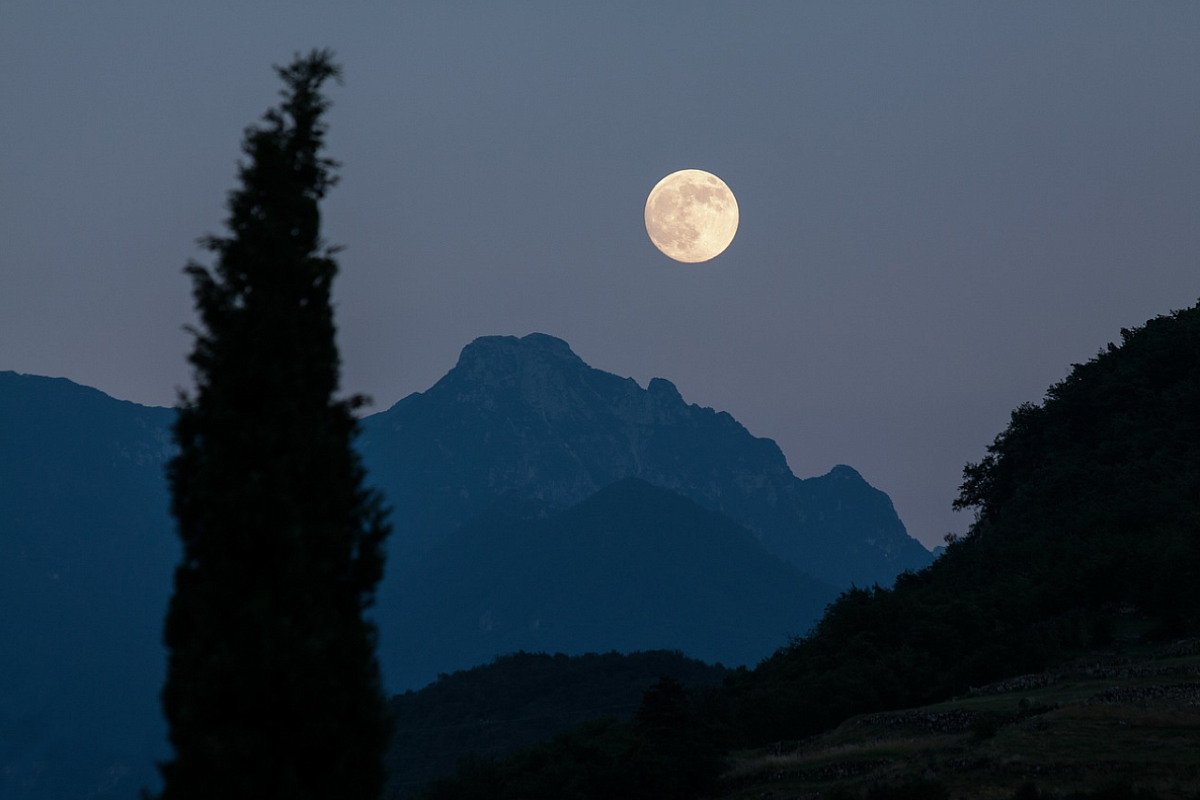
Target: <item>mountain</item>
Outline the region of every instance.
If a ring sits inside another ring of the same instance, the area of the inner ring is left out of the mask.
[[[671,382],[655,377],[644,390],[633,380],[588,367],[562,340],[540,333],[519,338],[495,336],[479,338],[463,349],[456,366],[429,390],[406,397],[386,411],[366,419],[360,448],[373,479],[392,502],[397,548],[406,555],[419,554],[508,493],[539,500],[552,509],[565,509],[619,479],[632,476],[675,492],[748,528],[772,551],[818,579],[838,586],[890,584],[899,573],[930,564],[931,554],[907,534],[889,499],[849,467],[838,467],[825,476],[801,481],[791,473],[777,444],[752,435],[729,414],[686,403]]]
[[[659,648],[678,650],[703,660],[737,666],[757,663],[790,637],[805,634],[838,592],[767,552],[753,535],[723,516],[674,493],[627,477],[562,511],[549,513],[541,503],[504,503],[474,519],[432,547],[424,557],[394,565],[402,600],[395,624],[386,634],[382,654],[404,685],[422,685],[441,672],[487,661],[496,654],[523,650],[580,654],[595,650],[629,652]]]
[[[573,786],[577,798],[614,796],[602,784],[636,787],[623,797],[671,795],[641,791],[656,774],[687,775],[699,750],[727,754],[725,778],[689,795],[739,798],[822,794],[851,800],[920,797],[1194,798],[1198,786],[1195,753],[1200,637],[1200,304],[1121,331],[1121,338],[1047,390],[1044,401],[1019,406],[980,462],[966,466],[957,506],[978,510],[975,523],[925,570],[900,576],[892,587],[855,588],[840,595],[811,633],[713,690],[678,699],[675,717],[688,723],[669,732],[700,731],[700,746],[680,749],[673,738],[638,723],[582,727],[500,762],[466,762],[455,779],[432,785],[422,798],[532,798],[562,796],[556,787]]]
[[[394,692],[514,650],[626,650],[669,647],[729,664],[752,664],[810,625],[834,593],[828,583],[886,581],[918,555],[887,499],[847,467],[805,482],[793,478],[774,442],[750,436],[730,415],[686,404],[667,380],[655,379],[648,388],[588,367],[560,340],[538,334],[520,339],[489,337],[468,345],[456,367],[435,386],[363,421],[362,450],[372,483],[384,489],[397,523],[377,609],[386,684]],[[153,761],[166,755],[165,732],[157,697],[165,672],[162,623],[180,550],[171,522],[163,468],[172,451],[173,411],[120,401],[68,381],[0,371],[0,636],[6,644],[0,670],[0,798],[108,793],[128,797],[159,783]],[[860,556],[864,569],[827,570],[824,582],[799,573]]]
[[[107,790],[133,797],[139,786],[158,783],[152,759],[165,755],[165,731],[156,694],[165,674],[165,653],[159,641],[173,567],[181,552],[172,534],[162,470],[169,453],[172,411],[115,400],[98,391],[63,380],[0,371],[0,641],[4,642],[0,677],[0,797],[74,797]]]

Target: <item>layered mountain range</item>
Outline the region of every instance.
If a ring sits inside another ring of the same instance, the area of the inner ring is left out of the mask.
[[[736,671],[715,688],[694,693],[649,691],[631,723],[584,724],[504,760],[464,759],[455,779],[436,782],[421,798],[558,799],[569,786],[579,798],[805,797],[886,798],[1179,798],[1195,796],[1196,679],[1200,649],[1200,428],[1200,304],[1131,327],[1047,390],[1041,402],[1020,404],[979,462],[966,465],[956,507],[976,510],[975,522],[929,568],[899,577],[891,588],[857,588],[839,595],[810,634],[779,650],[752,670]],[[462,707],[446,703],[450,719],[466,717]]]
[[[498,336],[478,338],[463,350],[456,366],[427,392],[411,394],[386,411],[367,418],[360,448],[373,480],[389,497],[402,548],[408,552],[425,550],[443,534],[489,508],[505,494],[543,501],[552,510],[576,504],[614,481],[631,476],[679,494],[746,527],[771,551],[815,578],[837,586],[890,584],[898,573],[927,566],[932,555],[906,532],[886,494],[869,486],[855,470],[842,464],[824,476],[803,480],[793,475],[775,441],[753,436],[729,414],[685,402],[671,382],[655,377],[644,390],[636,381],[589,367],[562,340],[540,333],[519,338]]]
[[[842,586],[891,581],[899,572],[924,566],[932,556],[906,534],[888,499],[847,466],[808,481],[793,477],[775,443],[752,436],[729,415],[686,403],[670,383],[657,378],[647,386],[588,367],[561,339],[536,335],[482,338],[465,348],[457,365],[434,386],[364,420],[359,446],[370,475],[394,511],[388,568],[376,608],[386,685],[395,692],[515,650],[573,652],[669,648],[728,665],[752,664],[809,627]],[[172,410],[135,405],[61,379],[0,372],[0,632],[7,646],[0,668],[0,796],[81,796],[102,791],[127,798],[156,781],[151,761],[166,754],[157,694],[165,670],[160,631],[179,549],[171,524],[163,468],[171,452]]]
[[[662,648],[729,665],[752,665],[793,637],[805,633],[838,592],[767,552],[751,533],[722,515],[703,508],[684,497],[635,478],[623,478],[563,511],[551,512],[541,502],[509,500],[472,519],[421,555],[396,564],[380,598],[378,613],[384,632],[379,649],[386,672],[415,687],[463,665],[485,663],[496,654],[523,651],[579,654],[594,651],[634,652]]]

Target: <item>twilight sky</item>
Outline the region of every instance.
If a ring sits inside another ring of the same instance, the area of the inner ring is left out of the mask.
[[[966,461],[978,460],[1017,404],[1032,400],[1130,326],[1198,301],[1200,289],[1200,4],[1188,2],[648,2],[560,3],[76,2],[4,0],[0,16],[0,368],[68,378],[140,404],[169,405],[190,381],[184,325],[194,319],[185,262],[209,258],[194,241],[221,229],[243,130],[279,99],[272,67],[314,47],[332,47],[345,70],[345,86],[331,86],[329,155],[344,163],[325,208],[325,238],[345,245],[336,295],[345,391],[372,394],[377,411],[436,382],[477,335],[545,332],[564,338],[587,363],[623,376],[670,378],[687,401],[728,411],[756,435],[775,439],[801,478],[847,462],[891,497],[910,532],[930,547],[970,520],[949,510]],[[660,177],[684,167],[712,171],[734,190],[743,217],[731,248],[712,262],[689,266],[668,260],[648,240],[641,220],[646,196]]]

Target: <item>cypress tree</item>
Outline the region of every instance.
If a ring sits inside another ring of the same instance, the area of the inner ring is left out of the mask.
[[[161,766],[164,800],[264,798],[377,798],[386,780],[381,760],[390,733],[375,650],[375,628],[363,618],[383,570],[382,543],[389,530],[379,495],[363,487],[364,471],[352,446],[360,397],[336,400],[340,368],[329,292],[338,266],[320,236],[319,202],[335,181],[336,162],[321,156],[328,105],[320,86],[341,73],[328,51],[316,51],[277,71],[284,83],[283,102],[245,132],[239,187],[228,195],[228,236],[201,239],[216,261],[213,271],[193,262],[188,267],[201,326],[194,331],[195,394],[182,398],[174,431],[179,453],[168,466],[172,509],[184,548],[165,625],[169,672],[161,695],[175,756]]]

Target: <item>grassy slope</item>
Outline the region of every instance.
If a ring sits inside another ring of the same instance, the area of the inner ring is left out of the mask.
[[[954,798],[1009,798],[1021,785],[1032,782],[1042,790],[1060,794],[1092,790],[1118,781],[1155,789],[1164,797],[1190,797],[1200,790],[1200,640],[1191,639],[1162,647],[1129,646],[1122,653],[1088,653],[1042,674],[1022,676],[975,689],[967,695],[917,709],[855,716],[831,731],[799,743],[782,742],[770,748],[734,754],[722,779],[723,796],[736,799],[827,797],[841,790],[860,797],[872,785],[924,777],[939,780]]]

